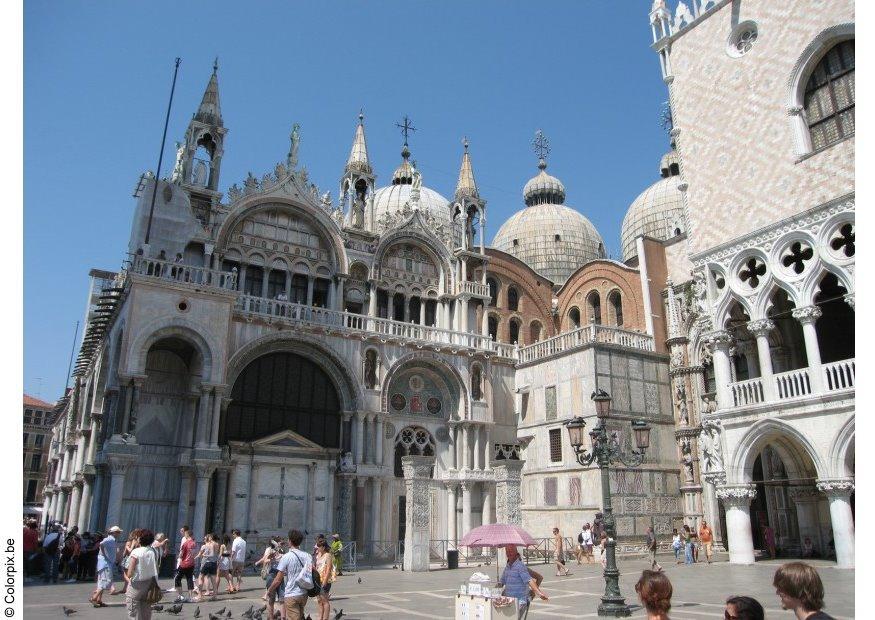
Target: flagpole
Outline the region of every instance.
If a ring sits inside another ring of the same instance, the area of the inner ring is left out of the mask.
[[[157,190],[157,186],[160,178],[160,171],[162,164],[167,132],[177,76],[181,60],[178,56],[175,60],[175,66],[170,96],[168,104],[158,162],[154,182],[147,226],[144,243],[147,247],[149,242]]]

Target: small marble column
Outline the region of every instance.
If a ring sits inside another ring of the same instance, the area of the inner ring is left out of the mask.
[[[304,528],[307,532],[315,529],[316,525],[316,500],[315,502],[317,479],[316,481],[317,471],[317,463],[311,462],[308,466],[307,493],[306,502],[307,508],[306,508]]]
[[[472,508],[472,500],[471,496],[473,489],[473,483],[469,481],[463,481],[460,485],[462,496],[462,537],[472,529],[472,516],[471,512]]]
[[[460,315],[461,319],[459,327],[460,331],[464,333],[468,333],[468,302],[467,298],[461,298],[459,302],[461,306]]]
[[[257,496],[259,484],[259,468],[260,464],[257,462],[251,462],[250,471],[248,495],[248,506],[247,529],[252,530],[256,529]]]
[[[70,508],[69,517],[67,522],[70,527],[78,524],[81,498],[82,493],[83,481],[79,480],[74,480],[70,500]]]
[[[824,384],[821,366],[821,359],[815,324],[822,315],[821,309],[816,306],[808,306],[792,310],[792,316],[800,322],[802,326],[808,365],[808,372],[812,393],[823,393]]]
[[[817,489],[826,494],[829,500],[831,521],[838,568],[855,568],[855,528],[853,514],[850,504],[850,496],[854,491],[854,481],[850,479],[817,480]]]
[[[122,502],[126,475],[134,459],[120,458],[116,456],[109,459],[109,465],[111,474],[111,478],[109,496],[105,521],[105,529],[119,524],[121,517]]]
[[[481,524],[484,525],[492,523],[492,485],[485,481],[482,485],[482,519]]]
[[[761,381],[764,393],[764,397],[767,402],[775,400],[775,388],[773,376],[773,369],[768,334],[775,327],[774,322],[769,319],[760,319],[762,320],[752,321],[747,324],[747,330],[756,337],[757,353]]]
[[[496,522],[517,525],[522,525],[521,506],[522,502],[521,491],[521,471],[526,461],[520,460],[502,460],[500,464],[496,464],[493,468],[495,477],[496,509]]]
[[[176,521],[177,525],[173,538],[175,542],[175,546],[178,546],[180,533],[179,532],[184,525],[191,525],[189,518],[191,477],[192,473],[190,468],[186,467],[178,468],[179,484],[179,496],[177,510],[177,517]]]
[[[362,477],[356,478],[355,501],[355,538],[359,549],[362,549],[367,535],[365,531],[365,486],[366,478]]]
[[[313,306],[314,290],[314,277],[310,276],[309,275],[308,279],[307,288],[307,306]]]
[[[472,431],[474,434],[474,463],[473,465],[475,470],[481,470],[481,428],[478,424],[472,427]]]
[[[200,394],[198,406],[198,410],[196,436],[196,447],[202,448],[207,447],[210,439],[210,425],[211,421],[210,410],[210,387],[206,385],[202,385],[200,389]]]
[[[220,533],[225,531],[225,526],[226,506],[228,487],[228,471],[225,467],[218,469],[216,476],[216,484],[214,494],[214,522],[213,531]]]
[[[78,521],[74,524],[79,527],[80,532],[89,531],[88,525],[90,520],[90,516],[92,499],[92,493],[94,478],[93,474],[84,474]]]
[[[458,484],[450,481],[447,485],[447,538],[449,542],[454,543],[458,540],[457,536],[457,494]]]
[[[213,392],[213,400],[212,419],[210,441],[210,445],[214,447],[218,445],[218,440],[221,417],[224,399],[223,400],[224,388],[221,386],[215,386]]]
[[[376,287],[372,286],[370,292],[369,302],[368,315],[373,318],[377,317],[377,312],[378,290]]]
[[[340,474],[339,495],[339,499],[338,506],[339,510],[338,525],[338,531],[343,541],[346,542],[353,540],[353,510],[352,512],[354,497],[353,492],[354,474]]]
[[[364,414],[360,412],[356,412],[354,421],[355,423],[355,464],[362,464],[364,455]]]
[[[375,432],[375,447],[376,453],[375,464],[382,466],[384,463],[383,441],[384,429],[383,421],[379,415],[375,415],[373,419]]]
[[[195,540],[202,540],[206,530],[206,516],[208,495],[210,479],[216,467],[215,464],[203,462],[195,462],[196,487],[194,516],[192,525],[192,529],[195,536]]]
[[[468,470],[470,469],[470,441],[471,429],[470,425],[464,425],[462,428],[462,436],[463,434],[461,449],[462,447],[462,465],[463,469]]]
[[[417,456],[406,456],[401,459],[407,490],[407,503],[403,566],[404,570],[414,572],[425,572],[429,570],[431,536],[430,531],[431,520],[430,515],[430,486],[435,457]]]
[[[730,331],[720,330],[711,333],[707,340],[713,350],[713,361],[715,374],[718,408],[727,409],[735,406],[730,388],[731,378],[730,358],[729,351],[733,340]]]
[[[753,564],[755,559],[750,517],[750,503],[756,495],[756,488],[748,483],[739,485],[722,485],[717,488],[717,497],[722,500],[725,508],[728,544],[730,563],[737,564]]]
[[[88,526],[87,529],[92,532],[102,529],[101,522],[101,503],[103,498],[105,478],[106,478],[105,467],[98,465],[95,476],[93,493],[94,501],[89,516]]]
[[[370,536],[372,543],[376,542],[381,540],[380,532],[381,516],[381,510],[380,497],[381,499],[380,479],[376,477],[371,477],[371,529]],[[377,552],[377,546],[372,544],[371,556],[376,556]]]

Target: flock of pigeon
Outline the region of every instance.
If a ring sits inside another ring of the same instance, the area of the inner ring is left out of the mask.
[[[263,617],[268,607],[265,605],[256,610],[253,604],[249,609],[241,614],[241,618],[247,620],[278,620],[281,616],[279,609],[274,611],[274,619]],[[178,616],[183,611],[183,605],[179,603],[171,605],[155,604],[151,606],[152,611],[159,613],[166,613]],[[232,618],[232,611],[223,606],[221,609],[215,612],[208,612],[208,620],[228,620]],[[62,605],[62,610],[64,615],[69,617],[78,611]],[[200,606],[197,606],[193,615],[193,619],[200,619],[202,615]],[[339,620],[345,615],[342,608],[335,613],[334,620]],[[313,620],[309,614],[304,620]]]

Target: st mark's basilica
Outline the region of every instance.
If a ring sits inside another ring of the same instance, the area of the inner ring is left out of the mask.
[[[378,171],[369,156],[366,118],[351,119],[349,156],[338,160],[336,194],[312,183],[305,167],[306,133],[296,125],[276,167],[232,184],[221,176],[223,153],[232,146],[221,110],[218,71],[214,69],[167,177],[141,176],[123,268],[92,272],[87,329],[75,367],[73,386],[57,406],[44,515],[93,531],[117,524],[176,534],[182,524],[192,524],[196,535],[238,527],[254,542],[296,527],[355,540],[358,555],[380,558],[407,537],[405,565],[419,571],[473,527],[490,522],[520,523],[535,536],[547,536],[554,525],[570,536],[602,509],[599,471],[578,466],[563,424],[576,415],[595,425],[594,390],[612,396],[608,429],[615,442],[633,444],[630,420],[645,420],[653,430],[643,466],[609,471],[619,550],[641,549],[648,525],[666,540],[672,529],[708,520],[733,563],[752,563],[768,524],[784,554],[799,554],[804,541],[842,566],[854,566],[854,306],[855,274],[854,7],[852,2],[771,1],[655,0],[648,18],[672,113],[671,145],[653,163],[654,181],[629,207],[622,225],[622,260],[608,259],[603,239],[584,213],[567,203],[564,183],[549,173],[547,144],[542,135],[516,212],[487,240],[488,195],[476,185],[476,145],[462,145],[457,186],[433,189],[414,163],[406,133],[395,170]]]

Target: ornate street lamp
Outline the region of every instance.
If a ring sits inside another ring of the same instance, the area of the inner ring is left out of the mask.
[[[606,566],[604,572],[605,590],[598,608],[598,616],[624,617],[631,615],[631,608],[626,604],[619,587],[619,571],[616,564],[615,546],[615,524],[612,511],[609,475],[609,466],[619,464],[632,468],[638,466],[643,462],[646,449],[650,442],[650,427],[646,422],[639,420],[632,421],[631,425],[637,449],[624,452],[616,439],[608,435],[606,423],[610,410],[611,396],[600,388],[591,395],[599,421],[597,426],[590,431],[591,447],[589,451],[584,447],[586,421],[581,417],[576,417],[565,423],[576,458],[580,465],[587,467],[595,463],[601,472],[602,499],[604,526],[607,535],[606,552]]]

